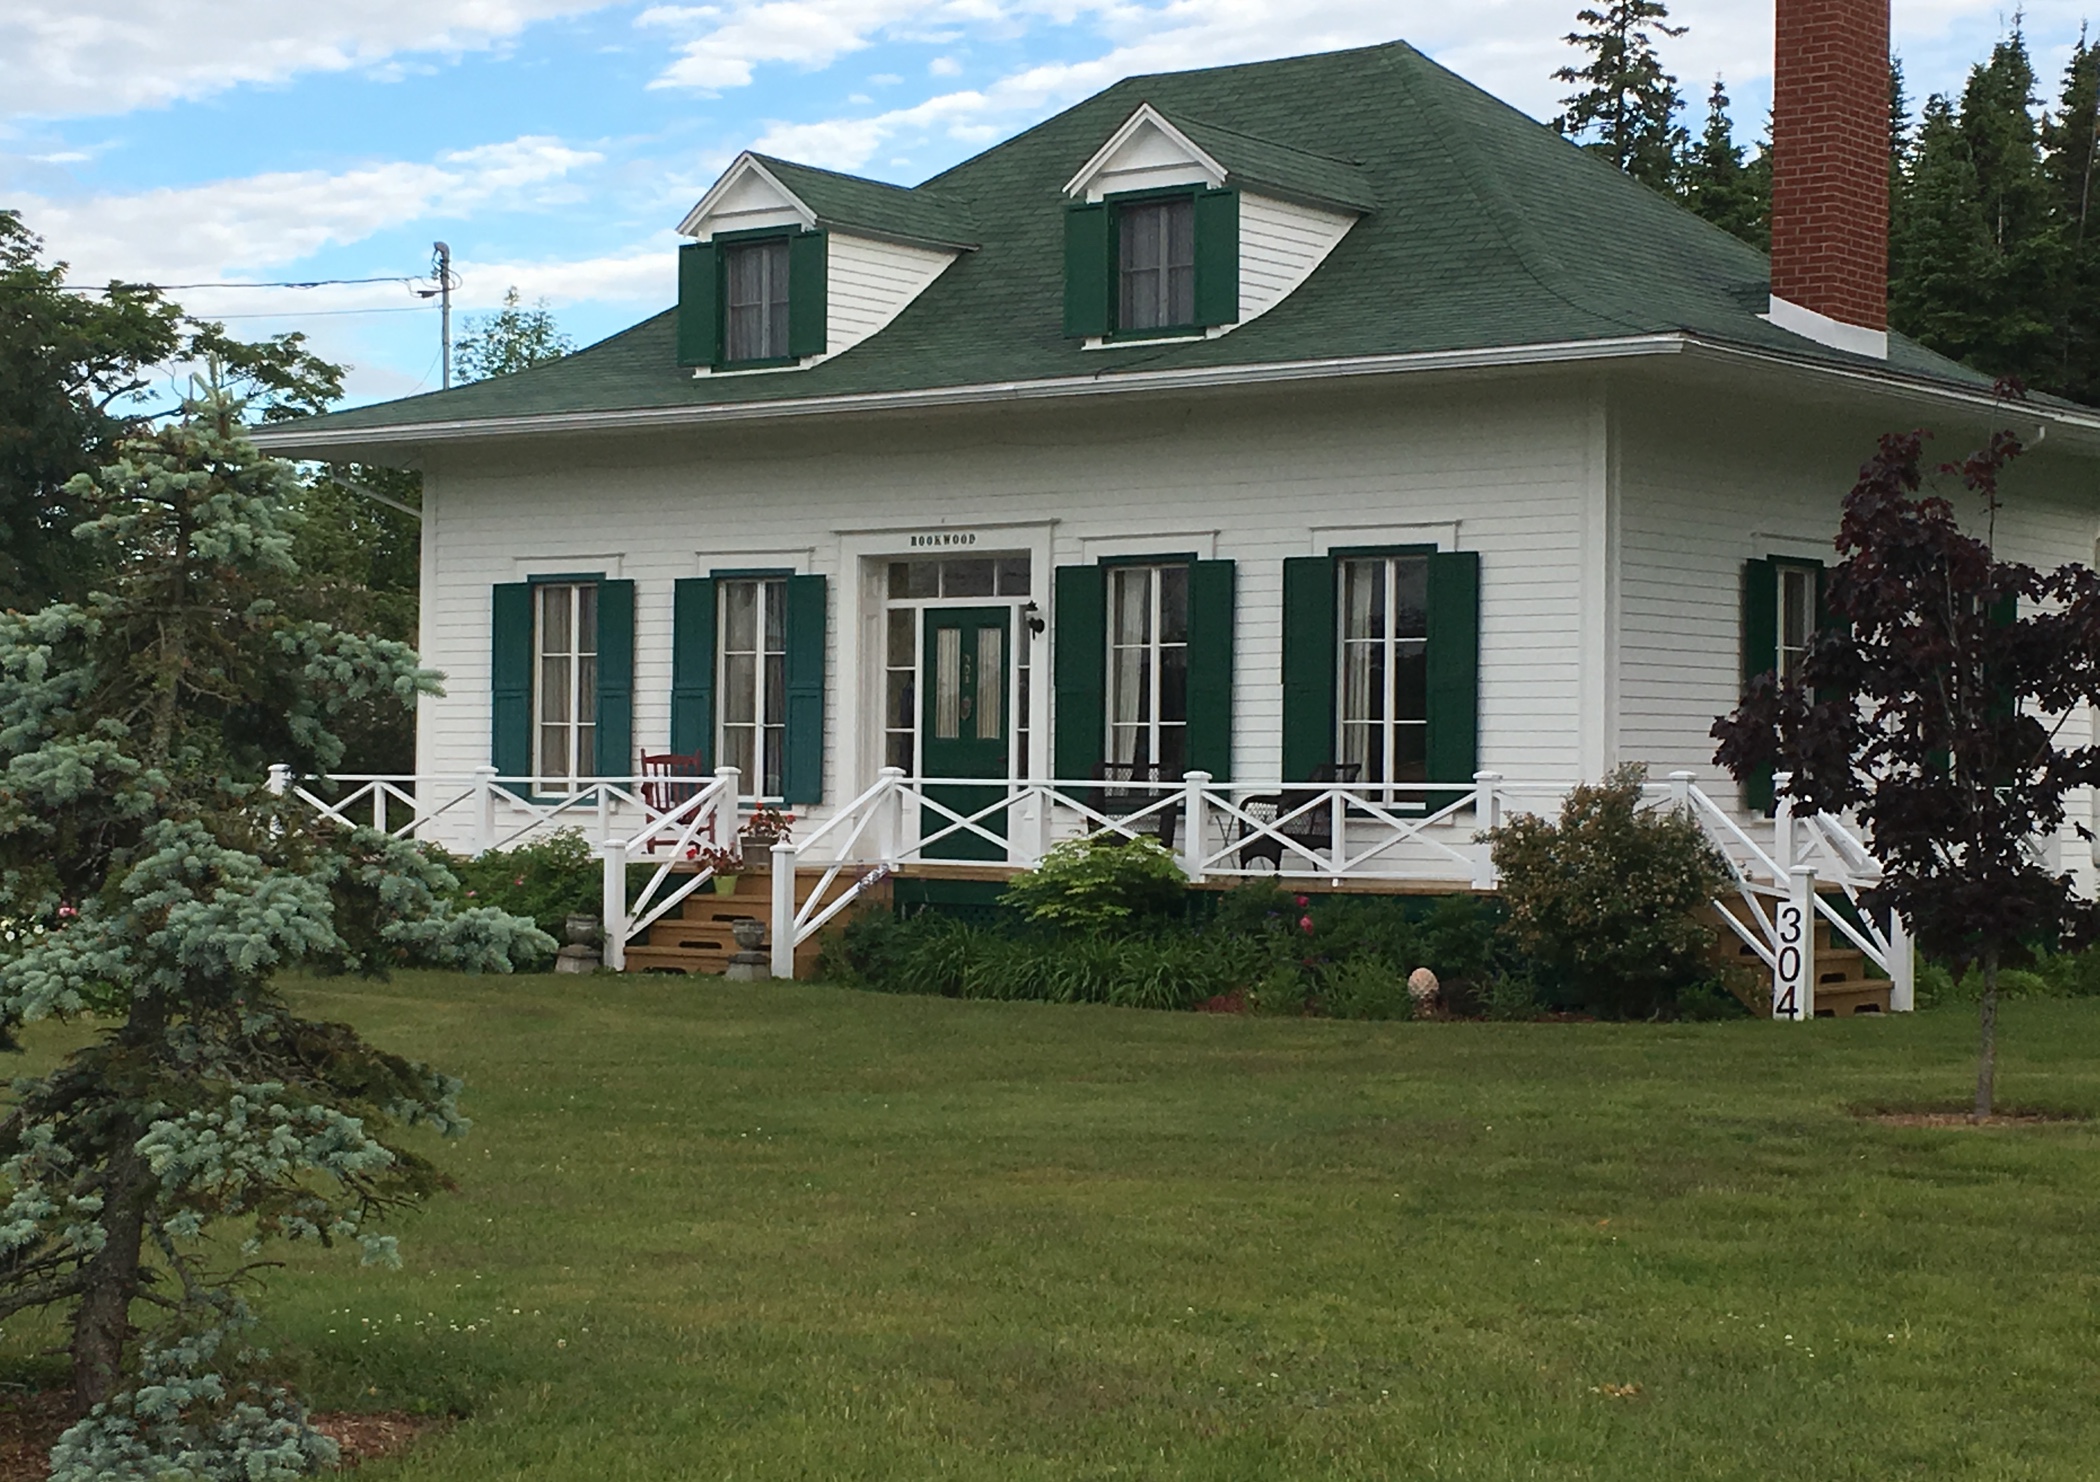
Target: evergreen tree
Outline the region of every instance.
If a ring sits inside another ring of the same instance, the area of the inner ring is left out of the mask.
[[[2100,221],[2094,221],[2096,168],[2100,158],[2100,52],[2082,31],[2065,71],[2059,106],[2043,123],[2044,171],[2057,238],[2058,281],[2054,298],[2055,341],[2052,375],[2035,382],[2038,387],[2090,404],[2100,401]]]
[[[264,1267],[257,1250],[279,1238],[352,1243],[382,1262],[392,1253],[375,1220],[436,1190],[439,1174],[402,1136],[417,1123],[459,1133],[455,1080],[365,1043],[351,1027],[300,1018],[274,981],[285,970],[375,973],[417,961],[502,971],[553,946],[528,920],[449,904],[453,881],[420,847],[375,831],[328,829],[271,796],[263,779],[271,761],[309,775],[337,768],[343,750],[332,721],[345,705],[382,693],[405,705],[435,686],[410,649],[286,611],[302,579],[293,557],[298,485],[288,465],[261,457],[238,433],[239,404],[214,391],[188,404],[182,419],[125,439],[112,462],[65,487],[104,578],[84,601],[0,616],[0,917],[15,929],[0,950],[0,1026],[53,1018],[79,1022],[93,1037],[46,1075],[15,1082],[13,1112],[0,1127],[0,1172],[12,1194],[0,1226],[0,1316],[53,1305],[67,1310],[75,1396],[86,1413],[53,1450],[54,1482],[116,1477],[284,1477],[313,1470],[334,1448],[308,1428],[298,1402],[262,1378],[241,1337],[254,1321],[244,1296]]]
[[[522,307],[517,287],[507,289],[501,309],[493,314],[468,316],[465,334],[454,347],[454,371],[462,383],[518,372],[559,358],[575,350],[574,341],[559,328],[544,297],[531,308]]]
[[[1566,43],[1590,55],[1586,66],[1558,68],[1553,77],[1579,89],[1562,100],[1565,110],[1553,126],[1656,190],[1673,191],[1678,160],[1690,142],[1688,132],[1675,121],[1684,106],[1676,78],[1665,71],[1655,50],[1655,36],[1680,38],[1688,28],[1667,25],[1668,9],[1663,0],[1616,0],[1601,10],[1585,8],[1578,12],[1577,25],[1590,28],[1567,34]]]
[[[1761,249],[1769,240],[1769,193],[1761,197],[1741,146],[1735,142],[1724,81],[1717,77],[1710,92],[1707,122],[1699,140],[1689,149],[1679,173],[1679,186],[1688,206],[1699,216]]]
[[[1987,270],[1992,248],[1970,147],[1950,100],[1936,93],[1927,100],[1919,124],[1905,188],[1892,227],[1890,313],[1892,326],[1938,352],[1962,360],[1978,352],[1990,338],[1977,286]]]

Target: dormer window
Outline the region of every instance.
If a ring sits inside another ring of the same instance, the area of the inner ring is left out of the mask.
[[[790,280],[789,241],[784,236],[727,245],[724,250],[725,306],[724,363],[785,360],[790,354],[789,325]]]
[[[1142,331],[1192,326],[1196,323],[1194,199],[1184,196],[1123,204],[1118,211],[1119,294],[1117,328]]]

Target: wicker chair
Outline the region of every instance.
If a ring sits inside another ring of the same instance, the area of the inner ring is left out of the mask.
[[[1251,869],[1255,861],[1267,859],[1270,869],[1281,873],[1286,846],[1282,839],[1257,831],[1312,801],[1306,794],[1279,793],[1249,796],[1239,805],[1247,817],[1240,822],[1238,859],[1241,869]],[[1316,853],[1333,846],[1333,811],[1323,804],[1299,814],[1277,831],[1294,844]],[[1329,764],[1316,768],[1308,782],[1317,785],[1353,784],[1361,780],[1361,763]]]

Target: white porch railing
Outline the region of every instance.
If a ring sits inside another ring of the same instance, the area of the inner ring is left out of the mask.
[[[773,975],[792,978],[796,951],[882,880],[908,865],[975,863],[1030,867],[1058,840],[1096,831],[1172,837],[1179,865],[1193,882],[1275,876],[1309,889],[1410,884],[1491,892],[1499,882],[1483,833],[1517,812],[1553,813],[1569,788],[1565,782],[1518,782],[1484,771],[1472,783],[1221,783],[1198,771],[1176,783],[916,778],[885,768],[874,784],[830,813],[806,837],[775,844],[769,924]],[[398,836],[468,836],[475,852],[506,847],[548,830],[577,826],[595,841],[603,860],[604,964],[621,969],[628,946],[711,878],[711,870],[683,867],[701,845],[735,848],[740,801],[736,769],[722,769],[711,779],[669,779],[686,796],[674,806],[654,806],[667,779],[591,778],[560,799],[530,797],[529,782],[483,769],[463,777],[347,776],[313,784],[273,767],[271,789],[300,799],[324,821],[381,828]],[[1872,851],[1843,821],[1825,815],[1797,818],[1783,801],[1770,824],[1744,821],[1696,785],[1694,773],[1680,771],[1646,787],[1647,806],[1682,808],[1728,861],[1732,888],[1714,906],[1772,974],[1774,1017],[1805,1019],[1814,1016],[1816,923],[1819,918],[1889,978],[1892,1010],[1914,1007],[1914,953],[1903,922],[1878,923],[1860,898],[1881,879]],[[628,900],[627,865],[662,851],[661,861],[631,906]]]

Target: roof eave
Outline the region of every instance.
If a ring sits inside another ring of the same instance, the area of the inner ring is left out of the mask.
[[[505,438],[645,430],[683,430],[733,423],[1154,392],[1173,392],[1374,376],[1493,370],[1692,354],[1818,377],[1925,403],[2004,415],[2004,403],[1985,388],[1971,390],[1900,371],[1807,360],[1777,352],[1676,331],[1603,339],[1459,350],[1044,378],[916,389],[757,401],[540,414],[302,432],[291,426],[253,429],[249,437],[261,450],[295,458],[341,456],[346,449],[475,442]],[[2100,412],[2025,404],[2022,419],[2062,428],[2100,452]]]

